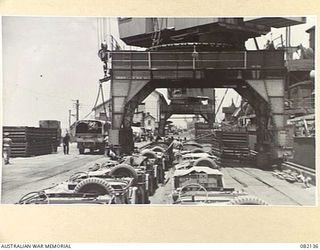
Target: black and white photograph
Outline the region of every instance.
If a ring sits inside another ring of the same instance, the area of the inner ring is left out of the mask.
[[[302,16],[280,16],[132,17],[108,16],[102,17],[2,16],[2,148],[1,203],[21,205],[29,204],[50,205],[83,204],[121,206],[202,206],[315,207],[317,203],[315,136],[315,64],[316,16],[306,15]]]

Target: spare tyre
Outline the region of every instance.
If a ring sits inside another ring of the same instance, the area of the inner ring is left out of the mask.
[[[206,157],[203,157],[198,159],[194,162],[193,166],[206,166],[213,169],[219,169],[219,167],[215,161],[211,159]]]
[[[183,145],[194,146],[198,148],[200,148],[204,147],[200,144],[195,142],[188,142]]]
[[[113,167],[109,173],[110,176],[115,177],[129,177],[133,178],[133,185],[135,185],[137,183],[138,179],[138,175],[135,169],[131,166],[127,164],[120,164],[114,167]]]
[[[268,205],[268,203],[257,197],[253,196],[240,196],[232,200],[227,204],[232,205],[266,205],[264,206]]]
[[[147,149],[146,149],[142,151],[141,154],[143,156],[147,157],[149,159],[157,159],[157,155],[154,151]]]
[[[155,152],[159,152],[164,153],[166,150],[163,148],[159,146],[156,146],[151,149],[151,150]]]
[[[193,149],[189,152],[194,153],[206,153],[206,151],[201,148],[196,148],[194,149]]]
[[[91,177],[92,178],[88,178],[82,181],[77,184],[74,190],[75,193],[93,193],[101,195],[103,195],[107,194],[112,195],[114,194],[114,190],[108,182],[108,181],[105,180],[101,178]]]

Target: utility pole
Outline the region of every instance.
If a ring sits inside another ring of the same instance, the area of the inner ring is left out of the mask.
[[[79,121],[79,110],[80,106],[79,99],[75,99],[77,100],[71,100],[76,103],[74,103],[76,111],[75,115],[73,114],[72,116],[70,109],[69,112],[69,117],[74,116],[75,116],[76,120],[76,122]],[[71,122],[70,123],[71,125]]]
[[[69,110],[69,131],[71,127],[71,110]]]
[[[79,101],[77,98],[76,103],[76,121],[79,121]]]

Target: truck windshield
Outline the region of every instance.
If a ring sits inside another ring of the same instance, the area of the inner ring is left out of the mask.
[[[82,121],[78,123],[76,127],[76,133],[85,133],[98,134],[102,134],[102,123],[99,121]]]

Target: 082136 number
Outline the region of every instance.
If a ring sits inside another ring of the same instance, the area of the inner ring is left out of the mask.
[[[303,249],[318,249],[319,245],[318,244],[304,243],[305,244],[300,244],[300,248]]]

